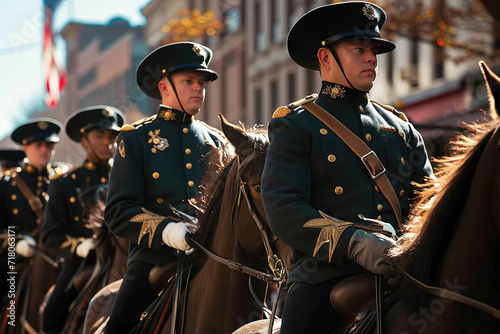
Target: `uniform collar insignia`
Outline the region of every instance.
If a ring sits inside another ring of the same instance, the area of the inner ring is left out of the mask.
[[[345,96],[346,90],[341,85],[335,84],[333,85],[327,85],[323,90],[321,93],[321,94],[328,95],[331,99],[344,98]]]
[[[193,116],[187,114],[182,111],[174,109],[165,105],[161,104],[157,116],[157,118],[168,122],[172,122],[189,123],[193,121]]]
[[[176,119],[176,115],[175,112],[170,109],[163,110],[163,109],[159,111],[158,117],[163,119],[167,121],[175,120]]]

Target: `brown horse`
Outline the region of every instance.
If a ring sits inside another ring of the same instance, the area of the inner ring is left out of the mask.
[[[73,304],[64,326],[63,332],[69,334],[82,332],[87,309],[92,298],[100,289],[122,278],[125,272],[128,253],[128,244],[125,239],[116,236],[110,233],[104,222],[103,214],[104,210],[107,191],[107,185],[105,184],[90,188],[80,195],[80,201],[89,217],[86,222],[86,226],[91,229],[96,237],[95,241],[96,245],[96,263],[92,270],[81,273],[77,273],[74,283],[79,293]]]
[[[479,62],[489,91],[492,121],[486,124],[469,126],[472,135],[454,140],[456,155],[438,160],[436,172],[441,187],[423,188],[415,208],[413,218],[394,252],[395,258],[403,270],[393,290],[385,298],[383,306],[383,331],[389,333],[500,333],[500,327],[500,252],[500,125],[496,103],[500,103],[500,78],[493,74],[484,63]],[[355,333],[374,333],[375,313],[372,311],[350,330]],[[482,304],[473,307],[460,302],[464,296]],[[424,284],[438,289],[427,288],[412,280],[407,274]],[[449,294],[449,290],[460,295]]]
[[[265,232],[271,237],[271,232],[267,224],[260,194],[260,182],[268,145],[267,129],[256,127],[246,130],[228,123],[221,115],[221,120],[223,132],[232,145],[219,149],[214,149],[208,158],[209,169],[202,183],[202,192],[198,200],[197,205],[202,213],[198,218],[200,228],[193,237],[202,245],[213,253],[221,257],[261,271],[267,271],[267,255],[255,219],[263,220]],[[244,324],[262,317],[262,308],[252,297],[249,287],[249,276],[219,263],[199,252],[194,260],[192,272],[188,287],[184,292],[177,322],[184,327],[176,333],[229,333]],[[171,333],[170,309],[163,309],[164,316],[154,327],[141,332]],[[274,240],[274,246],[279,254],[289,259],[290,249],[281,242]],[[256,278],[252,282],[255,288],[259,283]],[[243,193],[247,188],[248,204]],[[250,207],[255,209],[253,216]]]

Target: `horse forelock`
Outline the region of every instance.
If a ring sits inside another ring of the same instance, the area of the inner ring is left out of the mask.
[[[410,219],[399,242],[399,249],[394,249],[393,254],[408,272],[416,278],[427,284],[432,284],[438,273],[442,258],[435,254],[444,254],[450,242],[465,204],[475,171],[484,150],[494,132],[499,126],[498,122],[470,125],[466,134],[458,137],[451,142],[454,155],[434,160],[436,164],[435,173],[439,183],[434,185],[424,184],[417,186],[418,197],[414,203]]]

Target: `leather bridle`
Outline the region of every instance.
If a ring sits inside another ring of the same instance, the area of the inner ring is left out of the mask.
[[[266,252],[269,266],[273,274],[266,273],[243,265],[237,262],[223,258],[213,253],[194,240],[188,234],[187,238],[189,243],[213,260],[217,262],[225,265],[231,269],[236,270],[242,273],[250,275],[268,283],[281,283],[286,281],[286,271],[282,260],[273,252],[272,244],[278,239],[273,235],[270,239],[266,227],[267,225],[258,212],[250,194],[247,183],[238,177],[239,186],[236,200],[233,206],[231,218],[234,223],[242,202],[242,197],[244,197],[247,203],[249,211],[253,218],[259,230]],[[238,169],[240,165],[239,156],[236,159]]]

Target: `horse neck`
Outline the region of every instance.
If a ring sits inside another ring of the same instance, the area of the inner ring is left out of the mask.
[[[486,217],[491,211],[491,192],[492,176],[498,175],[498,161],[494,162],[488,159],[484,158],[492,142],[490,132],[471,150],[466,159],[459,162],[460,166],[456,168],[451,177],[445,182],[437,200],[430,211],[424,213],[420,218],[426,222],[420,233],[420,241],[404,264],[405,268],[412,276],[425,284],[449,288],[455,286],[472,285],[474,280],[471,278],[477,274],[477,265],[483,262],[485,252],[474,254],[479,248],[483,247],[483,243],[491,241],[485,232],[491,229],[491,219]],[[402,280],[398,290],[404,294],[409,294],[408,299],[414,300],[418,303],[429,297],[420,290],[413,287],[406,280]],[[460,276],[461,282],[456,283]],[[474,244],[481,247],[473,247]],[[481,256],[476,260],[475,256]],[[497,137],[495,144],[499,141]]]
[[[500,131],[497,130],[483,150],[470,185],[467,198],[463,207],[463,212],[456,225],[456,230],[444,256],[441,280],[461,279],[460,286],[474,287],[491,285],[492,267],[496,263],[497,275],[500,274],[498,258],[500,254],[500,209],[498,203],[500,203],[500,182],[499,178],[500,172],[500,154],[498,150]]]
[[[190,284],[189,291],[189,299],[187,303],[186,332],[203,332],[218,333],[232,331],[241,325],[249,321],[249,316],[258,314],[258,307],[254,304],[248,285],[248,275],[233,270],[208,258],[203,265]],[[229,260],[241,263],[248,266],[253,266],[252,258],[242,251],[238,244],[235,224],[239,223],[233,220],[233,209],[236,204],[239,183],[236,177],[236,163],[229,170],[224,190],[218,218],[215,226],[209,230],[211,238],[207,243],[208,249],[217,255]]]

